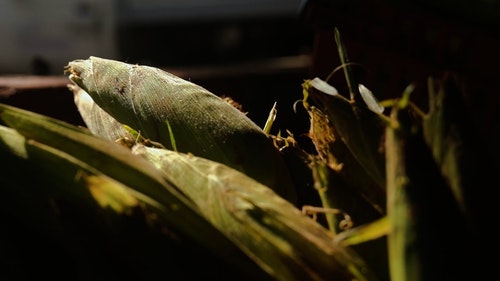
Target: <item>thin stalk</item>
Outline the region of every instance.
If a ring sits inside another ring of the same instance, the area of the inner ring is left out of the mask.
[[[338,49],[339,57],[344,70],[344,72],[347,84],[349,89],[351,102],[352,101],[354,101],[354,98],[359,92],[353,77],[351,73],[351,69],[349,60],[348,58],[346,49],[343,42],[339,31],[336,27],[334,31],[335,35],[335,39]]]

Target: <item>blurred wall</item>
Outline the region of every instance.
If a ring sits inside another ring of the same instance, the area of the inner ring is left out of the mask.
[[[87,58],[90,54],[98,56],[113,58],[117,56],[115,36],[115,12],[113,0],[90,1],[80,0],[71,1],[57,0],[34,1],[30,0],[2,0],[0,4],[0,35],[2,39],[0,46],[0,74],[16,74],[20,73],[45,74],[62,74],[64,66],[71,60],[78,58]]]
[[[62,74],[62,69],[68,61],[79,58],[87,58],[91,55],[123,60],[133,63],[146,63],[158,66],[182,65],[218,62],[264,55],[277,56],[295,53],[298,35],[294,33],[295,21],[300,13],[300,0],[206,0],[202,1],[186,0],[169,1],[149,0],[46,0],[42,1],[26,0],[2,0],[0,4],[0,35],[2,39],[0,46],[0,74],[26,73],[43,74]]]

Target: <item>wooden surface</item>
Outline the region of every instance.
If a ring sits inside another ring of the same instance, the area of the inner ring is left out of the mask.
[[[73,101],[73,95],[69,90],[66,85],[70,83],[67,77],[63,76],[0,76],[0,102],[42,114],[77,125],[85,125],[82,120]]]

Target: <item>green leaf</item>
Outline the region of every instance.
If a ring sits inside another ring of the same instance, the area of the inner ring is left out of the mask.
[[[151,163],[139,156],[133,155],[130,150],[117,144],[89,134],[85,130],[55,119],[0,103],[0,120],[4,123],[17,131],[16,135],[23,135],[30,143],[35,141],[50,150],[56,149],[67,156],[59,159],[76,159],[92,169],[128,186],[134,192],[135,196],[139,196],[144,200],[149,201],[150,205],[155,207],[161,220],[174,228],[177,232],[190,239],[204,249],[210,250],[213,254],[249,274],[259,276],[266,279],[265,275],[258,266],[235,245],[209,223],[199,212],[196,207],[172,184],[164,180],[163,176]],[[61,169],[62,176],[74,180],[75,174]],[[18,140],[14,146],[16,153],[22,155],[23,150],[19,148]],[[33,165],[51,165],[38,159]],[[58,164],[56,169],[66,168],[66,165]],[[12,141],[2,141],[3,144],[12,144]],[[61,177],[53,177],[54,181],[59,181]]]
[[[342,241],[342,245],[354,245],[364,243],[368,241],[380,238],[389,234],[390,227],[388,217],[386,216],[382,218],[370,223],[364,224],[360,226],[350,229],[346,230],[335,237],[336,241]]]
[[[137,145],[132,150],[135,154],[142,155],[162,171],[165,178],[174,184],[196,204],[202,214],[239,246],[271,275],[278,280],[328,280],[332,278],[340,280],[374,280],[373,276],[364,262],[351,250],[332,242],[333,235],[320,225],[304,215],[291,204],[276,194],[270,189],[238,171],[219,163],[203,158],[167,150]]]
[[[471,229],[478,229],[482,225],[489,222],[489,209],[483,199],[489,197],[489,186],[494,180],[496,174],[492,165],[488,164],[494,162],[484,148],[483,140],[477,137],[479,134],[472,122],[472,117],[466,107],[462,91],[458,87],[456,79],[449,75],[445,75],[442,79],[437,80],[429,78],[428,82],[429,100],[429,111],[423,119],[423,131],[426,142],[431,149],[434,158],[451,189],[463,213],[467,217]]]
[[[466,229],[465,220],[447,184],[433,158],[432,154],[423,138],[421,125],[410,118],[407,107],[394,106],[391,113],[391,126],[387,126],[386,139],[387,188],[387,212],[390,224],[390,230],[388,238],[388,249],[391,280],[434,280],[472,278],[470,274],[476,270],[472,268],[466,258],[470,251],[472,245],[463,241],[471,242],[472,237]]]

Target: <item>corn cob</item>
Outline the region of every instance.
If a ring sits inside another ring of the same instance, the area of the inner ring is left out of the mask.
[[[212,93],[202,87],[156,68],[130,64],[91,56],[88,60],[77,60],[70,62],[66,68],[66,72],[73,81],[90,95],[96,104],[120,123],[129,126],[146,138],[160,143],[169,149],[173,149],[172,139],[175,139],[177,150],[222,163],[243,172],[263,184],[271,188],[285,198],[293,202],[297,199],[289,173],[281,156],[263,131],[243,113]]]

